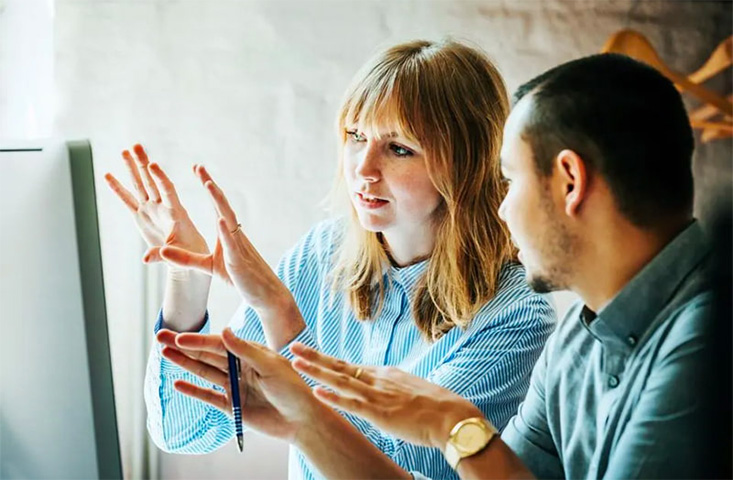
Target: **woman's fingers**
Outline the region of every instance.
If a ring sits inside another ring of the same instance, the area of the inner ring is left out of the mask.
[[[230,415],[231,411],[228,397],[224,394],[213,389],[203,388],[182,380],[178,380],[174,382],[174,386],[179,392],[210,404]]]
[[[231,230],[234,230],[238,224],[236,215],[223,192],[213,181],[207,181],[205,186],[214,201],[215,207],[220,217],[224,218]]]
[[[197,254],[177,247],[169,246],[165,246],[160,249],[160,256],[166,261],[178,266],[190,268],[213,276],[213,256],[210,254]]]
[[[170,208],[178,208],[182,207],[173,183],[157,163],[151,163],[149,169],[157,181],[156,184],[160,186],[161,199],[166,206]]]
[[[219,232],[219,238],[224,247],[227,247],[222,251],[227,253],[227,256],[231,252],[236,252],[237,247],[237,243],[234,235],[237,233],[241,233],[241,231],[233,233],[229,230],[228,222],[223,218],[219,218],[217,224]],[[227,260],[230,261],[229,257]]]
[[[203,165],[195,165],[194,170],[204,186],[210,194],[213,200],[215,208],[220,217],[224,218],[227,222],[230,231],[234,230],[238,225],[236,215],[230,205],[223,192],[213,180]]]
[[[134,187],[137,192],[137,198],[141,203],[149,200],[148,194],[144,186],[137,166],[132,156],[128,150],[124,150],[122,153],[123,158],[130,174],[132,178]]]
[[[176,345],[185,349],[194,349],[217,354],[225,358],[227,352],[221,336],[219,335],[192,333],[179,333],[175,339]]]
[[[321,370],[329,370],[336,374],[342,374],[354,379],[358,376],[358,381],[371,385],[374,383],[374,379],[372,367],[358,366],[330,356],[322,353],[299,342],[296,342],[290,346],[291,352],[309,363],[321,368]]]
[[[368,384],[363,382],[361,376],[358,379],[353,376],[328,369],[307,361],[301,358],[298,358],[292,361],[292,365],[296,370],[321,383],[330,387],[341,394],[347,393],[351,397],[355,397],[369,401],[373,399],[372,391],[373,387]]]
[[[111,174],[107,173],[104,177],[108,185],[112,190],[134,214],[136,213],[139,207],[139,201]]]
[[[143,256],[143,263],[154,263],[164,261],[164,260],[160,254],[160,247],[152,247],[145,252]]]
[[[239,338],[227,327],[222,333],[222,338],[225,348],[240,358],[245,362],[256,372],[261,375],[266,375],[273,372],[276,368],[279,359],[284,358],[266,347],[253,342],[246,341]]]
[[[176,337],[178,333],[171,330],[165,329],[161,329],[156,335],[156,340],[165,346],[173,347],[177,347],[176,342]]]
[[[201,165],[196,164],[193,166],[194,174],[198,176],[202,184],[204,184],[209,181],[213,181],[213,180],[206,169]]]
[[[219,335],[206,335],[194,333],[179,333],[165,329],[161,329],[155,337],[163,345],[180,351],[189,357],[215,367],[224,372],[228,371],[228,362],[225,349]]]
[[[226,388],[228,385],[228,375],[223,371],[209,364],[191,358],[176,348],[165,346],[161,352],[164,357],[188,371],[199,377]]]
[[[147,154],[141,144],[137,144],[132,148],[137,158],[137,163],[142,176],[143,182],[145,185],[151,201],[160,202],[161,200],[159,191],[150,173],[149,168],[150,163]]]

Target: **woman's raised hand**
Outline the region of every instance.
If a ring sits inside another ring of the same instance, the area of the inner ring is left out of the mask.
[[[177,247],[196,254],[207,254],[209,250],[205,240],[193,223],[178,197],[174,185],[158,164],[150,162],[144,148],[137,143],[133,148],[135,158],[127,149],[121,153],[131,176],[135,193],[130,192],[119,180],[108,172],[104,177],[110,187],[132,213],[140,233],[149,247],[142,258],[146,263],[164,260],[160,253],[161,247]],[[177,269],[181,266],[172,265]]]
[[[195,164],[194,171],[211,196],[219,218],[217,223],[218,235],[217,243],[213,253],[202,253],[176,245],[165,246],[160,253],[165,260],[176,265],[214,275],[235,286],[247,303],[257,311],[272,310],[281,311],[294,303],[291,294],[254,247],[242,230],[236,215],[223,192],[216,184],[203,166]]]

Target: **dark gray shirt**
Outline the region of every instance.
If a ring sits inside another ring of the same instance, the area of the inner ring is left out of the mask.
[[[528,395],[502,434],[502,438],[539,478],[610,478],[695,477],[704,462],[702,391],[702,370],[708,365],[709,327],[713,304],[705,270],[710,250],[698,223],[693,222],[644,267],[597,316],[581,303],[572,307],[549,340],[534,370]]]

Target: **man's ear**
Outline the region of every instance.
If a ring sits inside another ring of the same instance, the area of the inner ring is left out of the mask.
[[[562,189],[562,194],[564,198],[565,213],[569,216],[574,216],[578,214],[581,205],[586,198],[588,186],[588,178],[584,160],[575,152],[566,148],[558,154],[555,161],[556,171],[558,176],[557,180]]]

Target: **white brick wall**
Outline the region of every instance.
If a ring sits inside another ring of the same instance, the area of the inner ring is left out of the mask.
[[[54,129],[64,137],[89,137],[94,144],[103,247],[119,411],[118,417],[123,438],[142,433],[131,428],[133,404],[140,401],[140,385],[129,381],[131,365],[126,355],[140,343],[127,332],[152,310],[140,297],[142,245],[126,212],[106,190],[101,175],[108,170],[123,174],[118,152],[140,140],[170,173],[193,216],[212,239],[214,228],[211,204],[189,170],[193,162],[205,163],[230,198],[253,242],[271,264],[311,225],[325,215],[317,205],[329,188],[335,167],[334,115],[341,95],[354,71],[378,48],[416,37],[434,39],[449,35],[477,43],[495,59],[510,89],[557,63],[598,51],[611,33],[628,26],[645,32],[667,63],[686,73],[701,65],[717,43],[732,32],[729,2],[677,1],[544,1],[535,0],[466,2],[436,1],[388,1],[56,0],[55,61],[58,108]],[[282,444],[259,438],[240,456],[232,444],[214,455],[195,457],[164,455],[161,461],[161,476],[172,478],[283,478],[286,474],[286,449]],[[720,142],[697,151],[699,204],[704,209],[715,190],[730,189],[730,142]],[[210,300],[215,326],[222,326],[239,303],[234,292],[215,282]]]

